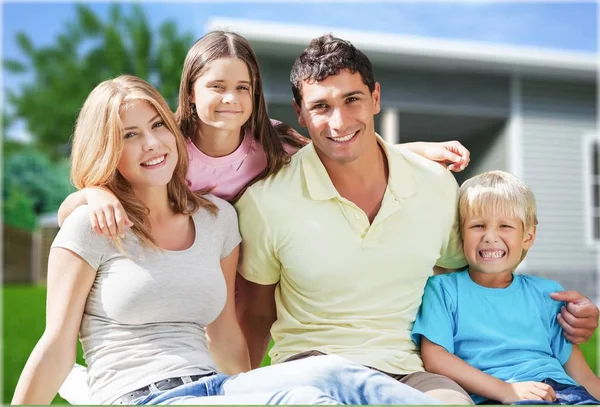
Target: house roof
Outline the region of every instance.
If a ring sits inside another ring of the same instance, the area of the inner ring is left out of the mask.
[[[278,56],[295,57],[306,47],[311,39],[330,32],[337,36],[348,40],[368,55],[373,63],[400,66],[424,67],[445,70],[461,70],[503,73],[517,73],[529,76],[563,77],[591,81],[596,81],[598,69],[597,54],[531,47],[522,47],[499,45],[482,42],[462,41],[400,35],[370,31],[362,31],[315,26],[286,24],[264,21],[221,18],[217,17],[210,20],[207,25],[207,30],[224,29],[235,31],[249,40],[257,53]]]

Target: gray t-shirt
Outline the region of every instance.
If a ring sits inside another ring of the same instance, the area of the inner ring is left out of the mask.
[[[166,378],[215,372],[217,367],[209,354],[204,326],[214,321],[223,309],[226,299],[226,284],[219,262],[241,242],[235,209],[224,200],[208,195],[209,199],[220,208],[217,217],[202,209],[192,216],[195,226],[195,241],[189,249],[180,251],[157,250],[141,245],[134,233],[128,231],[122,245],[123,251],[116,248],[110,240],[95,233],[90,226],[87,206],[78,207],[65,221],[51,247],[66,248],[79,255],[96,270],[95,281],[88,296],[80,328],[80,337],[88,370],[88,382],[92,403],[109,404],[125,393]]]

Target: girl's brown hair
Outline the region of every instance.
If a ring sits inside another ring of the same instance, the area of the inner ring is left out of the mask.
[[[192,96],[194,83],[205,71],[211,62],[220,58],[235,57],[244,62],[248,68],[252,83],[252,90],[253,110],[250,119],[243,125],[243,130],[249,130],[265,151],[267,162],[267,168],[253,180],[248,186],[279,171],[291,159],[283,147],[284,143],[296,148],[300,148],[307,144],[308,140],[286,125],[278,125],[276,129],[271,123],[268,116],[262,86],[262,81],[256,56],[247,40],[236,33],[218,30],[209,32],[193,44],[186,57],[181,77],[178,108],[175,115],[184,136],[193,139],[198,135],[199,128],[198,123],[199,119],[192,107]]]
[[[217,207],[208,199],[191,191],[188,186],[186,179],[189,163],[185,141],[174,117],[165,100],[153,86],[141,79],[133,76],[123,75],[111,80],[104,81],[91,92],[80,111],[75,127],[71,157],[71,181],[79,189],[87,187],[105,187],[112,191],[119,200],[133,224],[132,230],[144,244],[156,248],[156,244],[150,233],[148,218],[149,210],[134,194],[130,184],[118,171],[117,167],[122,153],[124,140],[121,113],[135,101],[144,101],[154,108],[162,118],[166,126],[175,136],[178,158],[172,178],[167,185],[168,196],[174,212],[184,214],[192,214],[201,208],[205,208],[213,214],[217,214]]]

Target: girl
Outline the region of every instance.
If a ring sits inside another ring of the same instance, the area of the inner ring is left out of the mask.
[[[91,230],[87,205],[77,208],[64,224],[53,243],[49,259],[46,328],[23,370],[12,400],[12,404],[49,404],[72,368],[79,333],[85,354],[91,402],[95,404],[156,404],[160,403],[219,404],[429,404],[430,398],[380,373],[348,363],[341,358],[327,357],[315,364],[291,363],[257,370],[233,377],[215,373],[218,369],[233,374],[249,370],[250,364],[247,347],[236,318],[233,296],[240,240],[235,209],[225,201],[210,195],[195,195],[186,184],[188,160],[184,139],[165,101],[151,85],[136,77],[123,76],[101,83],[88,97],[78,117],[73,141],[71,177],[77,188],[100,187],[111,191],[134,222],[125,239],[104,239]]]
[[[190,163],[187,179],[192,190],[210,190],[212,194],[233,202],[254,182],[274,174],[289,161],[290,156],[309,141],[284,124],[268,119],[262,87],[262,81],[256,57],[247,40],[232,32],[214,31],[208,33],[193,45],[185,59],[180,86],[179,105],[176,115],[181,130],[186,137]],[[90,221],[95,231],[108,237],[122,236],[132,224],[129,215],[115,196],[109,191],[96,188],[86,188],[70,195],[61,206],[58,213],[59,224],[79,205],[86,203],[90,206]],[[469,160],[469,152],[458,142],[442,143],[407,143],[404,147],[433,160],[450,164],[449,169],[459,171],[465,168]]]

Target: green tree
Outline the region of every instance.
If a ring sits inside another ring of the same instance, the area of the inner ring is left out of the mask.
[[[26,57],[26,61],[4,60],[5,69],[15,74],[29,74],[33,79],[16,92],[8,92],[7,99],[14,111],[10,118],[5,112],[5,120],[17,118],[24,120],[38,147],[55,158],[67,154],[69,141],[78,112],[90,91],[101,81],[123,74],[132,74],[147,80],[159,89],[173,110],[176,106],[179,82],[184,59],[193,38],[190,34],[179,34],[176,24],[172,21],[164,22],[154,31],[140,5],[125,6],[112,3],[108,17],[104,21],[89,8],[84,5],[77,5],[75,20],[67,25],[51,46],[36,47],[24,32],[16,35],[17,44]]]

